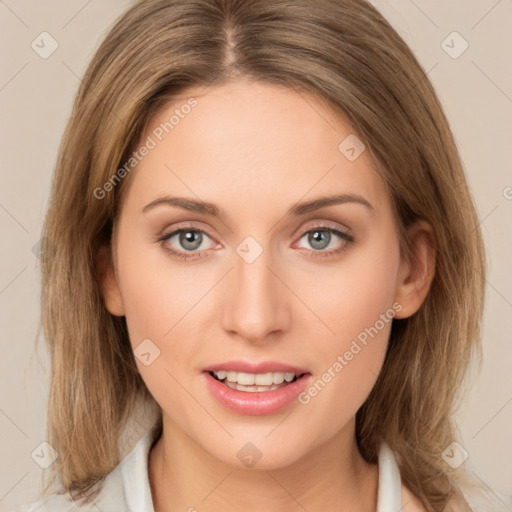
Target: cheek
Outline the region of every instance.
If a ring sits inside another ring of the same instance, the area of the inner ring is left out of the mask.
[[[377,327],[383,330],[380,320],[382,314],[394,315],[392,307],[396,290],[396,282],[400,259],[397,239],[390,235],[386,236],[384,232],[378,236],[374,236],[363,245],[348,251],[338,264],[330,266],[328,271],[322,270],[313,277],[304,274],[301,285],[299,280],[297,286],[310,307],[324,323],[322,337],[325,341],[321,345],[327,352],[340,351],[350,345],[350,341],[357,338],[359,334],[378,323]]]
[[[162,382],[166,382],[164,388],[168,388],[172,380],[170,374],[174,375],[182,381],[179,374],[189,369],[196,347],[189,341],[201,339],[199,322],[194,321],[201,313],[201,298],[208,290],[212,283],[198,281],[197,273],[169,263],[163,249],[156,249],[151,243],[143,244],[126,234],[124,238],[119,240],[119,275],[127,325],[131,344],[135,352],[137,366],[143,378],[152,392],[152,381],[162,388]],[[142,352],[151,354],[152,364],[145,366],[144,359],[136,357]]]
[[[185,390],[190,379],[190,370],[197,348],[192,341],[201,339],[198,322],[194,321],[201,313],[200,300],[211,284],[200,286],[193,280],[198,278],[190,271],[184,272],[175,265],[168,264],[161,253],[156,259],[154,254],[160,252],[131,244],[129,251],[125,251],[123,261],[119,260],[119,275],[123,286],[122,293],[129,336],[139,372],[151,394],[164,411],[173,411],[173,415],[184,421],[190,413],[190,397]]]
[[[323,335],[314,337],[320,340],[315,345],[315,379],[301,401],[307,407],[311,406],[321,414],[326,414],[325,421],[330,422],[334,416],[347,420],[353,416],[364,402],[374,385],[384,360],[393,319],[400,307],[393,308],[397,272],[399,264],[398,241],[390,235],[378,237],[345,258],[330,274],[329,279],[323,279],[317,275],[315,293],[310,295],[308,303],[325,325],[320,327]]]
[[[185,317],[198,301],[201,288],[194,279],[194,272],[169,260],[163,248],[159,247],[158,243],[143,239],[142,235],[133,233],[128,227],[132,221],[135,227],[137,222],[127,219],[124,225],[120,226],[118,266],[119,277],[122,284],[122,294],[126,317],[131,339],[134,345],[142,339],[151,338],[162,341],[172,338],[181,318]]]

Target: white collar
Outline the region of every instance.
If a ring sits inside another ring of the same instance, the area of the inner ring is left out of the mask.
[[[396,512],[402,510],[401,483],[401,479],[398,466],[393,452],[387,444],[383,442],[380,447],[378,459],[379,471],[377,512]]]
[[[156,431],[154,426],[140,439],[129,454],[121,461],[120,466],[123,487],[129,512],[154,512],[148,474],[148,455],[153,442]],[[396,512],[402,509],[401,488],[401,478],[394,454],[386,443],[382,443],[379,452],[378,463],[379,471],[377,512]]]

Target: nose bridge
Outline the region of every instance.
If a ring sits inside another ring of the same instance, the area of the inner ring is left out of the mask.
[[[280,281],[269,268],[273,268],[271,250],[265,249],[253,239],[249,237],[238,246],[234,255],[234,271],[230,273],[230,283],[228,293],[223,305],[223,326],[226,331],[235,332],[247,340],[255,342],[262,340],[270,333],[280,330],[285,329],[289,318],[287,299],[283,285]]]

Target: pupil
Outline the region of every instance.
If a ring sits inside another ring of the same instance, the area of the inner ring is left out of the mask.
[[[310,234],[310,238],[309,242],[312,247],[319,249],[323,249],[329,245],[330,239],[330,233],[326,231],[314,231]],[[327,243],[324,242],[327,240]]]
[[[201,233],[194,231],[183,231],[180,235],[180,243],[184,249],[189,250],[194,250],[198,248],[201,244],[201,240],[202,236]],[[199,243],[196,242],[199,240]]]

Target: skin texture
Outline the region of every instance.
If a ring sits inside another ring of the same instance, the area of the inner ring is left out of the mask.
[[[101,278],[106,307],[114,315],[125,315],[133,348],[148,337],[161,352],[149,367],[136,360],[143,380],[163,410],[164,433],[149,454],[149,475],[156,512],[187,509],[265,511],[334,510],[367,511],[376,509],[378,468],[363,461],[355,442],[355,415],[373,387],[384,360],[391,324],[387,322],[374,338],[306,406],[297,402],[275,414],[249,417],[228,411],[211,396],[202,376],[203,367],[235,359],[257,362],[274,360],[309,369],[315,382],[350,346],[353,340],[396,303],[401,304],[395,318],[406,318],[418,310],[429,289],[435,263],[431,228],[422,222],[410,229],[417,257],[414,263],[400,259],[398,234],[388,194],[366,150],[352,163],[337,148],[353,129],[308,95],[270,85],[239,80],[214,88],[189,90],[182,100],[168,106],[153,118],[142,141],[192,95],[199,104],[132,170],[114,238],[115,252]],[[144,206],[165,195],[199,199],[216,204],[226,214],[224,219],[165,205],[142,212]],[[373,210],[355,202],[333,205],[297,217],[284,214],[295,203],[334,194],[357,194],[373,205]],[[206,231],[195,257],[185,261],[169,254],[164,247],[187,253],[177,234],[162,243],[155,240],[180,228],[188,229],[192,228]],[[250,265],[235,250],[247,236],[253,237],[264,252]],[[329,226],[351,234],[355,240],[349,244],[334,234],[322,246],[307,234]],[[254,468],[247,468],[236,454],[249,441],[263,454]],[[403,486],[405,511],[423,510]]]

